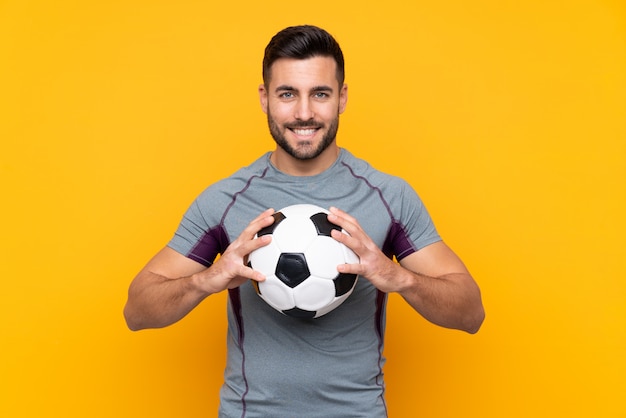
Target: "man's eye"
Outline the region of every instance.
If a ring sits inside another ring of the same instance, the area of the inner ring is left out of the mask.
[[[324,99],[328,97],[328,94],[324,92],[317,92],[315,95],[316,98],[320,99]]]
[[[295,95],[291,92],[284,92],[280,94],[280,97],[283,98],[287,99],[295,97],[293,96]]]

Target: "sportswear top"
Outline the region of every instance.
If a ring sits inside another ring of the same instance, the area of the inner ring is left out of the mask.
[[[227,360],[224,383],[220,392],[219,417],[325,417],[383,417],[387,415],[384,397],[383,364],[386,294],[377,290],[365,277],[360,277],[353,292],[343,304],[324,316],[314,319],[302,319],[284,315],[266,304],[257,294],[250,282],[229,291],[228,308]],[[312,176],[291,176],[281,172],[270,162],[270,153],[265,154],[250,165],[208,187],[189,207],[169,245],[174,250],[206,266],[214,261],[254,218],[267,208],[280,209],[294,204],[307,203],[327,208],[335,206],[354,216],[365,231],[386,255],[399,260],[440,239],[428,213],[414,190],[402,179],[380,172],[342,148],[338,158],[325,172]]]

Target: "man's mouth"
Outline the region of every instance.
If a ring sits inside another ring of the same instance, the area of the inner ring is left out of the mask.
[[[317,123],[312,123],[310,120],[308,123],[304,122],[299,122],[288,124],[285,127],[291,131],[297,136],[302,137],[310,137],[315,135],[319,129],[321,129],[324,125]]]
[[[305,128],[307,129],[299,128],[295,128],[291,129],[296,135],[301,136],[310,136],[315,134],[318,128]]]

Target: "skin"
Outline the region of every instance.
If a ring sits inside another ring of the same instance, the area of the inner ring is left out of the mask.
[[[304,60],[279,59],[272,66],[270,79],[258,89],[262,109],[267,115],[271,133],[278,145],[270,157],[272,162],[279,170],[294,176],[308,176],[321,173],[334,163],[340,152],[335,139],[339,116],[346,108],[348,88],[335,78],[336,63],[331,57],[315,57]],[[445,243],[439,242],[425,247],[396,263],[384,255],[353,217],[338,208],[330,208],[329,220],[343,228],[349,235],[333,231],[333,237],[351,248],[360,257],[360,263],[337,266],[340,272],[359,274],[383,292],[400,294],[417,312],[434,324],[473,333],[477,332],[483,322],[484,314],[479,288],[462,262]],[[128,327],[133,330],[164,327],[180,320],[210,295],[239,286],[249,279],[264,281],[263,275],[246,266],[247,255],[255,249],[268,244],[272,240],[269,236],[253,239],[256,232],[272,223],[274,209],[268,209],[252,221],[211,267],[207,268],[167,247],[161,250],[139,273],[130,285],[128,299],[124,312]]]
[[[432,323],[448,328],[457,329],[476,334],[482,324],[485,315],[478,286],[460,259],[446,244],[440,241],[423,248],[401,260],[399,264],[387,258],[367,235],[354,218],[337,208],[331,208],[328,219],[346,230],[350,235],[332,231],[332,237],[351,248],[360,258],[360,264],[342,265],[338,266],[339,272],[358,274],[366,278],[380,290],[387,293],[398,292],[409,304],[415,310]]]
[[[333,164],[339,155],[339,148],[336,143],[335,139],[339,116],[346,108],[348,87],[344,83],[341,87],[335,76],[336,61],[329,57],[314,57],[306,60],[286,59],[279,59],[272,65],[271,76],[268,84],[259,86],[259,95],[262,109],[267,114],[271,133],[278,145],[271,157],[271,161],[280,170],[293,176],[308,176],[321,173]]]

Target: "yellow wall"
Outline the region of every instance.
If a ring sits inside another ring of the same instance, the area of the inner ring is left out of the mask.
[[[214,417],[224,360],[225,300],[223,294],[208,300],[181,322],[167,329],[132,333],[125,328],[121,312],[129,282],[141,266],[169,239],[188,204],[203,188],[273,147],[256,95],[263,47],[274,33],[287,25],[307,23],[322,25],[337,37],[345,50],[350,98],[338,142],[379,168],[405,177],[420,192],[446,241],[462,256],[482,287],[488,318],[476,337],[437,328],[411,312],[397,296],[390,299],[387,346],[387,392],[391,417],[626,417],[626,67],[626,7],[622,0],[435,1],[271,2],[0,0],[0,184],[1,190],[0,417]]]

